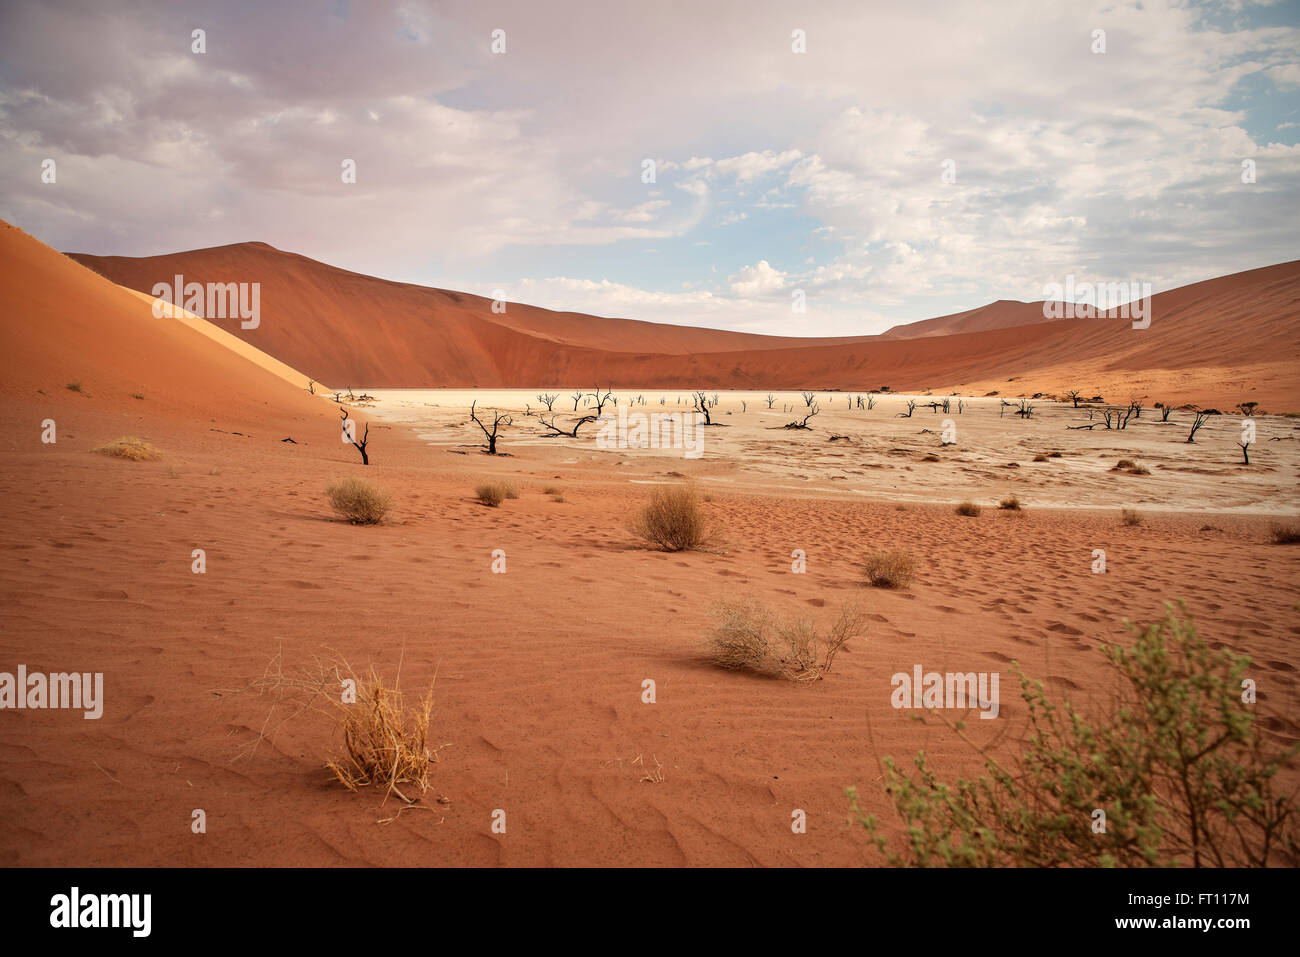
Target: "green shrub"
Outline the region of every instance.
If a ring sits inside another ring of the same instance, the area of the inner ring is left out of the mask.
[[[888,756],[882,762],[882,787],[907,830],[902,850],[893,850],[877,819],[861,810],[856,789],[848,789],[851,811],[889,864],[924,866],[1256,866],[1296,863],[1299,850],[1294,797],[1277,782],[1277,772],[1300,751],[1300,743],[1273,749],[1265,737],[1253,703],[1243,703],[1243,680],[1251,661],[1225,649],[1215,650],[1198,634],[1183,605],[1166,607],[1164,619],[1140,629],[1128,624],[1132,644],[1103,646],[1102,653],[1120,681],[1113,699],[1095,724],[1067,702],[1050,701],[1040,681],[1027,679],[1014,663],[1030,724],[1018,760],[1009,765],[985,753],[984,776],[945,783],[928,765],[924,751],[916,754],[914,773],[903,773]],[[1096,830],[1097,810],[1105,812],[1105,831]],[[932,712],[954,731],[962,726]]]

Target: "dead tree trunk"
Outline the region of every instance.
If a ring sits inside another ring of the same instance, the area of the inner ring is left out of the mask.
[[[810,408],[809,412],[802,420],[794,421],[782,427],[784,429],[810,429],[807,423],[810,418],[819,413],[819,407],[814,403]]]
[[[577,438],[579,429],[581,425],[589,422],[595,421],[596,417],[590,415],[579,418],[570,431],[566,431],[554,424],[554,415],[551,421],[547,422],[544,417],[539,415],[539,419],[545,427],[550,430],[541,437],[549,438],[563,436]]]
[[[709,426],[713,425],[710,418],[709,407],[706,395],[702,390],[694,394],[695,402],[694,407],[694,411],[704,414],[704,425]]]
[[[346,409],[342,409],[342,423],[341,424],[344,438],[358,450],[362,458],[363,465],[369,465],[367,449],[368,439],[368,423],[367,423],[361,440],[357,441],[355,434],[355,423],[350,420]]]
[[[484,432],[488,444],[487,453],[493,455],[497,454],[496,446],[499,429],[502,425],[513,424],[510,415],[503,416],[499,410],[494,410],[492,427],[490,431],[484,423],[477,417],[475,408],[476,400],[471,404],[471,418]]]

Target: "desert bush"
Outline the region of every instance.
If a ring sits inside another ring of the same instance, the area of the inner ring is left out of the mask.
[[[147,442],[140,438],[132,436],[126,436],[95,448],[95,452],[135,461],[149,461],[161,458],[161,452]]]
[[[70,391],[81,393],[82,391],[82,384],[79,382],[71,382],[66,384],[66,388]]]
[[[696,490],[690,486],[677,486],[654,491],[649,504],[644,507],[636,517],[633,524],[633,532],[641,538],[668,551],[678,551],[698,548],[710,541],[711,533]]]
[[[1150,475],[1149,469],[1128,459],[1120,459],[1111,471],[1125,471],[1131,474],[1140,475]]]
[[[823,635],[811,618],[781,618],[751,598],[741,600],[721,602],[716,608],[717,624],[709,637],[711,656],[715,664],[733,670],[748,670],[762,675],[800,681],[820,680],[830,670],[837,653],[850,639],[864,633],[866,617],[861,608],[845,605],[835,623]]]
[[[238,749],[241,756],[251,761],[261,742],[271,740],[279,729],[295,718],[313,713],[324,717],[331,727],[343,732],[342,751],[321,758],[338,781],[354,793],[367,786],[383,790],[383,802],[395,795],[401,802],[394,814],[378,823],[389,823],[408,807],[417,806],[420,797],[403,791],[403,786],[412,785],[424,794],[429,788],[428,774],[443,746],[430,749],[428,736],[436,677],[416,707],[407,709],[397,681],[390,687],[371,666],[368,675],[360,676],[339,655],[313,656],[313,665],[286,673],[281,655],[276,653],[262,675],[243,688],[223,689],[222,695],[252,692],[274,698],[260,731]],[[340,694],[340,688],[354,690],[350,698]]]
[[[1022,506],[1017,496],[1013,494],[1002,499],[998,506],[1000,510],[1020,511]]]
[[[981,515],[981,507],[973,502],[967,501],[960,504],[955,508],[958,515],[974,517]]]
[[[368,786],[383,787],[386,796],[395,793],[409,805],[414,799],[400,791],[399,784],[414,784],[423,792],[427,789],[429,766],[435,759],[428,746],[428,730],[433,702],[433,688],[421,699],[419,706],[408,711],[403,706],[402,692],[396,687],[389,688],[372,668],[368,676],[356,681],[356,703],[342,708],[340,724],[344,739],[343,753],[326,763],[341,783],[353,792]]]
[[[1135,510],[1131,509],[1122,509],[1121,518],[1124,525],[1129,526],[1137,526],[1141,524],[1143,520],[1142,514]]]
[[[543,494],[552,496],[562,495],[562,490],[556,486],[553,485],[549,485],[543,488]]]
[[[869,583],[875,587],[892,588],[904,588],[910,584],[914,576],[916,562],[912,555],[904,551],[882,551],[870,553],[865,559],[865,571]]]
[[[334,481],[327,489],[328,500],[333,510],[352,524],[381,524],[391,508],[391,495],[368,481],[357,477],[349,477]]]
[[[1285,522],[1275,522],[1271,525],[1270,532],[1271,541],[1275,544],[1292,544],[1300,542],[1300,523],[1292,521]]]
[[[924,462],[936,462],[941,461],[941,458],[935,454],[931,453],[924,456],[921,461]]]
[[[1043,453],[1039,453],[1034,456],[1032,462],[1045,462],[1049,461],[1049,456]]]
[[[506,484],[498,482],[485,482],[476,486],[475,493],[481,503],[493,507],[498,507],[502,501],[509,497]]]
[[[907,831],[902,851],[892,850],[875,817],[862,812],[855,788],[848,789],[851,811],[889,864],[923,866],[1234,866],[1295,865],[1300,851],[1295,798],[1279,786],[1276,773],[1300,751],[1300,742],[1274,750],[1266,739],[1254,705],[1242,703],[1242,682],[1251,661],[1225,649],[1215,650],[1199,635],[1184,607],[1166,606],[1165,618],[1140,629],[1129,624],[1132,644],[1103,646],[1102,652],[1119,682],[1103,718],[1094,722],[1070,704],[1050,701],[1041,681],[1028,679],[1015,664],[1030,727],[1014,765],[1001,762],[983,749],[985,775],[945,783],[928,765],[923,751],[914,758],[915,773],[901,772],[890,757],[882,759],[882,786]],[[1105,812],[1105,831],[1094,832],[1095,811]],[[959,732],[939,711],[934,717]]]

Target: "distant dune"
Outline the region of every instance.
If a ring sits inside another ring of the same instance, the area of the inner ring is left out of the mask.
[[[1125,401],[1132,391],[1162,401],[1231,404],[1251,398],[1277,411],[1300,411],[1300,260],[1186,286],[1154,296],[1152,327],[1140,331],[1123,319],[1042,320],[1042,304],[1001,301],[966,312],[896,327],[883,335],[828,339],[781,338],[556,312],[512,302],[504,315],[493,313],[486,298],[358,275],[256,242],[143,258],[69,255],[119,284],[145,292],[179,274],[188,282],[261,282],[262,323],[245,331],[236,320],[212,320],[249,343],[304,373],[339,388],[542,388],[609,382],[624,388],[751,388],[876,389],[1055,394],[1073,388]]]
[[[265,433],[310,421],[313,434],[333,439],[338,435],[337,412],[331,405],[285,380],[295,373],[218,330],[200,330],[198,320],[155,319],[148,300],[99,276],[9,224],[0,222],[0,310],[13,321],[6,322],[2,366],[6,387],[27,394],[46,389],[46,405],[56,410],[69,405],[79,416],[91,410],[83,396],[65,388],[71,382],[95,396],[94,412],[118,416],[126,427],[148,412],[148,420],[206,424],[226,430],[238,428]]]

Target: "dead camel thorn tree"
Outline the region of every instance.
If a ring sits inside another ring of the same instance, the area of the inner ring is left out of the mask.
[[[488,442],[487,454],[494,455],[498,454],[496,449],[499,427],[512,424],[512,418],[508,415],[504,415],[498,410],[493,410],[493,419],[491,431],[477,416],[475,410],[476,400],[471,404],[471,418],[483,431]]]
[[[344,439],[357,448],[362,458],[363,465],[369,465],[367,449],[368,439],[368,422],[366,426],[362,437],[358,442],[355,435],[355,423],[349,419],[349,414],[346,409],[342,409],[342,418],[341,425]]]
[[[807,415],[801,420],[793,421],[782,427],[784,429],[798,429],[807,430],[812,428],[807,423],[810,418],[818,414],[820,410],[815,402],[811,407]]]
[[[596,401],[596,416],[599,417],[602,413],[603,405],[611,400],[612,392],[608,386],[602,396],[598,386],[594,393],[589,393]]]
[[[555,416],[553,416],[551,421],[547,422],[544,416],[538,416],[539,420],[549,431],[541,436],[547,438],[564,436],[577,438],[579,429],[583,424],[597,420],[595,416],[589,415],[583,417],[577,420],[570,431],[566,431],[554,424]]]
[[[709,410],[710,406],[706,393],[701,390],[693,394],[694,402],[693,410],[704,415],[704,426],[721,426],[723,423],[716,423],[712,422]]]

